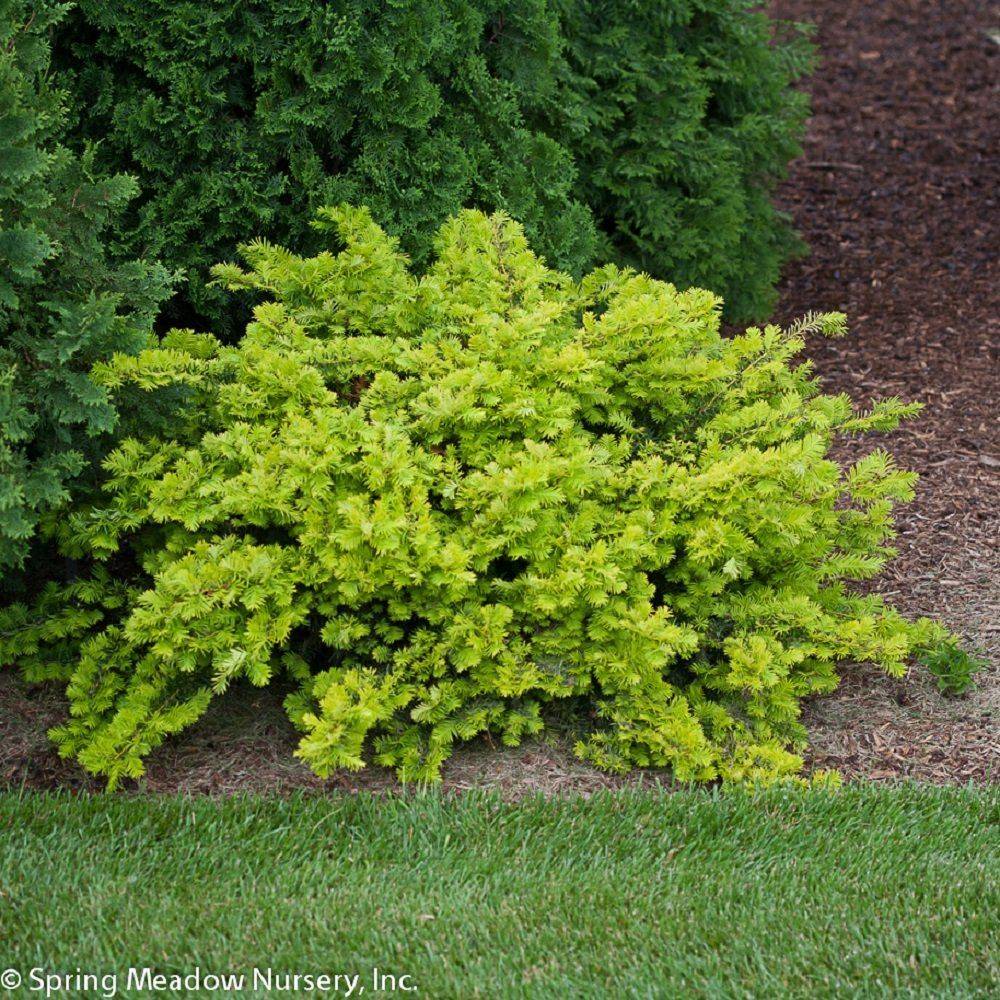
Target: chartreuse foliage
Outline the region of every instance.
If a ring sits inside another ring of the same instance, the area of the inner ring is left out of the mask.
[[[114,782],[141,774],[143,755],[202,714],[213,696],[239,677],[263,686],[284,670],[299,684],[286,706],[303,735],[298,754],[320,774],[362,766],[365,742],[404,779],[434,779],[455,742],[489,730],[511,745],[541,728],[545,705],[570,698],[596,720],[576,751],[602,767],[669,766],[680,780],[773,780],[800,770],[800,700],[835,687],[838,659],[870,659],[899,675],[910,656],[944,639],[943,629],[926,620],[910,624],[875,596],[855,596],[844,582],[874,576],[891,553],[893,503],[910,497],[914,478],[878,449],[844,469],[828,455],[835,435],[889,429],[918,408],[891,398],[860,414],[845,395],[822,395],[807,364],[794,365],[807,330],[841,334],[842,315],[813,316],[790,331],[754,328],[730,341],[719,336],[718,299],[607,265],[576,282],[543,266],[509,218],[465,211],[441,228],[434,261],[420,279],[365,209],[324,209],[321,226],[336,228],[344,249],[307,259],[260,241],[243,248],[248,267],[219,266],[219,281],[266,296],[238,347],[182,330],[167,334],[158,347],[99,366],[94,375],[106,388],[188,386],[188,421],[171,436],[127,440],[109,457],[103,501],[59,520],[65,551],[94,561],[93,576],[5,615],[0,654],[22,663],[31,678],[61,677],[67,682],[72,716],[52,734],[61,751]]]
[[[47,33],[64,12],[63,4],[0,0],[0,574],[23,563],[40,517],[63,501],[78,477],[99,460],[102,437],[115,427],[118,416],[105,389],[90,381],[88,373],[95,361],[148,346],[152,319],[171,282],[163,268],[134,261],[120,266],[109,263],[102,243],[108,224],[135,191],[135,180],[122,175],[108,176],[95,172],[92,152],[75,158],[59,142],[64,126],[64,97],[50,74]]]
[[[79,0],[55,37],[59,66],[72,75],[76,134],[81,141],[96,141],[103,166],[137,174],[143,192],[116,238],[125,253],[150,250],[189,275],[187,294],[175,303],[174,318],[209,317],[216,332],[238,335],[232,300],[207,285],[209,265],[231,258],[239,243],[260,235],[306,252],[316,247],[308,225],[319,205],[362,200],[419,266],[429,258],[434,234],[447,217],[464,207],[506,211],[524,224],[532,246],[553,266],[580,275],[598,259],[636,266],[683,286],[695,284],[723,294],[732,314],[759,317],[766,312],[780,265],[795,245],[789,229],[770,204],[770,189],[798,148],[807,101],[792,85],[809,68],[810,54],[800,30],[779,28],[747,0],[400,0],[376,5],[366,0],[257,0],[253,5],[222,0]]]

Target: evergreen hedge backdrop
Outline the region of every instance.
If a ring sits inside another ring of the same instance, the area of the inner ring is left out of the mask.
[[[366,204],[420,266],[428,258],[431,236],[445,218],[464,206],[506,210],[523,224],[532,244],[550,264],[575,274],[605,260],[634,265],[684,286],[698,284],[723,295],[734,318],[766,313],[780,265],[796,243],[769,199],[771,186],[796,151],[807,101],[789,85],[807,68],[810,53],[799,30],[783,30],[784,44],[772,45],[773,25],[746,0],[399,0],[395,2],[286,0],[233,3],[229,0],[81,0],[56,34],[57,64],[72,86],[76,142],[96,141],[102,167],[136,174],[142,189],[114,243],[124,256],[152,253],[188,273],[187,290],[168,313],[170,321],[210,322],[214,330],[233,333],[247,317],[206,283],[210,265],[234,257],[239,242],[262,236],[310,253],[322,248],[309,223],[318,207],[347,201]]]
[[[117,352],[135,353],[147,344],[156,310],[168,293],[171,281],[163,267],[123,256],[114,262],[105,251],[111,227],[137,186],[132,178],[98,169],[91,149],[76,157],[63,146],[66,96],[49,70],[48,36],[61,12],[55,4],[0,1],[0,575],[23,562],[40,517],[66,499],[69,484],[92,479],[118,417],[105,392],[88,377],[92,364]]]

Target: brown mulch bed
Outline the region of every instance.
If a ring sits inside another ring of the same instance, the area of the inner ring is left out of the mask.
[[[809,352],[826,385],[863,401],[892,394],[926,403],[923,416],[886,440],[901,464],[922,473],[916,501],[900,513],[899,553],[877,587],[908,615],[935,615],[957,631],[990,662],[972,695],[957,700],[940,697],[927,673],[915,671],[904,681],[892,681],[870,666],[848,667],[839,691],[808,706],[813,766],[833,766],[847,776],[958,781],[1000,778],[1000,269],[1000,130],[996,108],[1000,47],[990,36],[1000,25],[1000,10],[974,0],[843,0],[819,4],[812,0],[777,0],[771,7],[779,17],[815,22],[823,62],[811,85],[814,109],[804,152],[779,196],[812,250],[809,256],[789,267],[782,290],[778,319],[785,320],[812,308],[846,311],[853,333],[847,340],[812,342]]]
[[[783,322],[809,310],[834,309],[848,313],[854,334],[846,340],[813,342],[809,351],[828,386],[863,400],[895,394],[927,403],[925,414],[886,441],[903,464],[923,474],[917,499],[900,516],[900,555],[877,585],[906,613],[939,616],[990,660],[973,695],[946,700],[920,670],[900,682],[867,665],[848,666],[838,693],[810,703],[805,714],[812,738],[811,767],[837,767],[847,778],[895,779],[909,777],[939,782],[995,779],[1000,773],[1000,333],[997,319],[1000,237],[997,95],[1000,13],[982,3],[921,0],[774,0],[776,16],[815,23],[824,63],[811,83],[815,109],[803,155],[779,195],[812,251],[788,269],[777,314]],[[291,757],[295,741],[275,692],[242,690],[223,698],[203,722],[153,755],[141,788],[152,791],[222,792],[248,790],[395,788],[393,776],[378,767],[323,783]],[[658,774],[611,778],[575,761],[564,739],[509,751],[478,743],[460,749],[444,771],[446,788],[492,787],[510,796],[530,791],[577,791],[658,782]],[[45,730],[63,715],[62,699],[51,689],[28,689],[8,672],[0,674],[0,784],[89,789],[98,787],[72,763],[60,761],[46,741]]]
[[[147,761],[147,772],[141,781],[125,785],[137,791],[161,793],[226,794],[246,792],[339,791],[398,792],[401,788],[392,770],[372,765],[359,772],[343,772],[324,782],[293,756],[298,737],[282,708],[280,691],[237,687],[216,701],[200,722],[153,753]],[[443,768],[443,784],[446,791],[493,790],[512,800],[537,791],[547,795],[568,792],[587,795],[605,788],[672,786],[669,773],[649,771],[620,776],[608,775],[574,758],[569,739],[554,734],[548,739],[531,741],[516,749],[502,748],[485,739],[461,745]],[[9,671],[0,671],[0,704],[5,715],[0,720],[0,786],[98,792],[104,783],[87,775],[74,761],[61,760],[47,739],[45,730],[63,720],[66,708],[61,694],[50,686],[28,688]]]

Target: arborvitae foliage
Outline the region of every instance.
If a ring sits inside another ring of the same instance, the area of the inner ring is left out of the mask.
[[[448,216],[466,204],[505,209],[523,222],[535,244],[555,266],[581,271],[593,258],[596,236],[590,212],[573,200],[571,156],[557,141],[524,125],[523,107],[551,92],[560,46],[557,21],[546,0],[414,0],[375,5],[368,0],[271,0],[250,4],[211,0],[195,4],[185,0],[79,0],[64,29],[60,50],[63,65],[76,74],[75,95],[84,138],[99,139],[102,161],[140,176],[143,196],[121,241],[128,251],[148,247],[188,271],[190,300],[198,314],[228,322],[232,301],[206,286],[210,265],[233,256],[238,244],[261,234],[306,250],[315,246],[309,223],[319,205],[362,199],[419,263],[427,257],[434,232]]]
[[[770,193],[791,158],[797,155],[808,107],[807,97],[791,86],[810,67],[812,53],[801,26],[787,24],[775,25],[753,0],[557,0],[566,43],[563,81],[558,100],[548,104],[547,128],[571,149],[580,176],[574,192],[590,206],[609,244],[602,248],[603,256],[678,284],[708,288],[724,296],[729,316],[761,319],[772,304],[780,266],[798,246],[787,220],[774,209]]]
[[[135,181],[122,175],[106,176],[95,171],[92,153],[75,158],[57,142],[64,123],[64,96],[50,74],[47,33],[65,9],[53,3],[0,0],[0,572],[22,563],[40,515],[62,501],[77,476],[99,455],[101,436],[114,429],[117,417],[106,390],[90,381],[88,372],[94,362],[118,352],[135,352],[147,345],[153,314],[170,289],[167,275],[161,267],[134,263],[111,267],[106,258],[102,240],[110,219],[135,192]]]
[[[728,340],[719,336],[718,299],[607,265],[577,282],[542,265],[510,219],[467,211],[445,224],[437,239],[435,260],[420,279],[364,209],[325,210],[344,250],[305,259],[261,241],[244,248],[249,269],[218,267],[221,282],[266,296],[240,345],[226,348],[208,336],[174,330],[154,349],[100,366],[96,376],[109,389],[185,384],[192,393],[187,422],[170,436],[127,440],[108,458],[104,500],[58,521],[66,554],[93,560],[94,573],[67,588],[50,587],[36,608],[12,607],[0,622],[0,662],[20,662],[30,679],[67,680],[72,715],[53,735],[60,750],[113,782],[142,773],[144,755],[193,720],[237,677],[263,686],[285,671],[300,685],[286,706],[303,735],[298,754],[320,774],[362,766],[364,745],[406,779],[434,779],[455,742],[489,730],[511,745],[542,727],[542,708],[557,700],[580,709],[579,755],[609,769],[664,764],[683,780],[768,780],[795,774],[801,766],[800,700],[835,687],[838,659],[872,660],[900,675],[910,654],[941,644],[945,632],[926,619],[910,624],[875,596],[856,596],[844,582],[872,577],[891,553],[893,504],[910,496],[914,477],[876,449],[843,468],[828,455],[835,435],[889,429],[917,409],[891,398],[860,414],[845,395],[822,395],[807,364],[794,365],[806,331],[843,332],[841,315],[812,317],[788,332],[768,326]]]
[[[427,259],[434,233],[447,216],[464,206],[505,210],[523,223],[533,246],[553,266],[580,274],[597,259],[615,259],[685,285],[696,283],[725,294],[737,312],[762,314],[792,240],[769,204],[769,184],[796,150],[806,102],[788,87],[807,61],[800,40],[771,46],[767,16],[747,11],[747,0],[669,0],[654,4],[620,0],[403,0],[383,5],[361,0],[267,0],[247,5],[222,0],[79,0],[56,47],[61,65],[73,73],[80,137],[98,141],[103,164],[138,174],[143,192],[120,242],[127,253],[152,251],[188,272],[190,287],[171,315],[180,324],[209,316],[217,331],[238,333],[231,301],[206,286],[209,265],[232,257],[238,243],[258,235],[311,252],[309,221],[318,205],[363,200],[419,266]]]

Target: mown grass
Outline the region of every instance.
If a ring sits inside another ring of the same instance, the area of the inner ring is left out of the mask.
[[[485,796],[321,797],[209,799],[57,796],[10,793],[0,796],[0,968],[109,972],[148,965],[162,971],[275,969],[284,972],[357,972],[371,997],[370,968],[411,976],[422,997],[578,997],[989,996],[997,987],[1000,889],[1000,796],[997,789],[856,786],[834,793],[706,794],[603,794],[591,798],[508,802]]]

